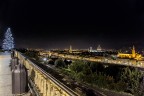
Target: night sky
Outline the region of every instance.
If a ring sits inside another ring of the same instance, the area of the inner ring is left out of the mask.
[[[26,48],[47,48],[45,49],[54,48],[68,48],[70,44],[75,48],[87,48],[91,46],[95,48],[100,44],[102,48],[112,48],[112,49],[116,48],[129,47],[134,45],[138,48],[144,48],[144,40],[143,36],[144,28],[144,1],[142,0],[103,0],[99,0],[96,2],[90,2],[86,1],[78,2],[79,1],[74,2],[69,0],[65,1],[59,0],[60,1],[46,0],[47,1],[39,0],[1,0],[0,5],[0,34],[4,33],[8,27],[11,27],[15,40],[16,47],[19,48],[25,47]],[[2,41],[2,34],[1,39]]]

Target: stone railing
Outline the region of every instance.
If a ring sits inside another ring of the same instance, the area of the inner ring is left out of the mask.
[[[14,52],[15,57],[18,57],[19,61],[19,63],[24,64],[24,65],[28,70],[28,75],[32,80],[34,84],[33,88],[34,87],[39,91],[37,92],[41,95],[39,96],[79,96],[78,94],[66,86],[55,78],[50,74],[46,72],[41,68],[28,59],[19,52],[17,51]]]

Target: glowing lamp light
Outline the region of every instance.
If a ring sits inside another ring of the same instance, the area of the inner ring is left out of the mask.
[[[44,61],[48,60],[46,59],[48,58],[43,58]]]

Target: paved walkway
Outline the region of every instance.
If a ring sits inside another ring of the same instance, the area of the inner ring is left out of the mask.
[[[11,57],[9,53],[0,53],[0,96],[16,96],[18,95],[13,95],[12,92],[12,77],[11,70],[9,66]],[[30,92],[27,93],[22,96],[30,96]]]
[[[12,85],[11,80],[12,82],[11,78],[12,76],[11,75],[11,71],[9,66],[10,62],[10,60],[11,58],[9,53],[0,53],[0,96],[13,96],[12,93]]]

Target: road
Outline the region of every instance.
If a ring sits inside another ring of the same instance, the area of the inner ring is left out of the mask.
[[[57,56],[63,58],[73,59],[78,60],[82,60],[91,61],[104,63],[113,64],[123,65],[127,66],[131,66],[135,67],[144,68],[144,61],[139,61],[127,59],[117,59],[115,60],[104,57],[98,58],[93,57],[85,58],[87,57],[82,57],[74,55],[68,55],[62,54],[54,53],[51,55]]]

